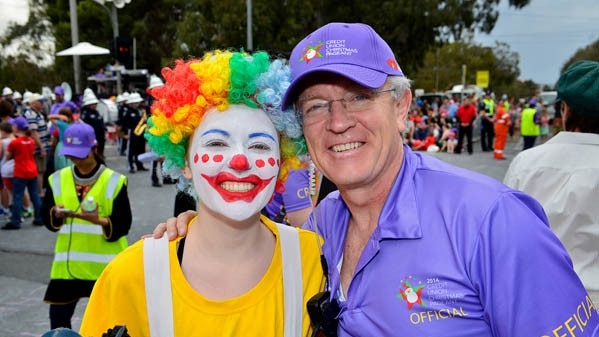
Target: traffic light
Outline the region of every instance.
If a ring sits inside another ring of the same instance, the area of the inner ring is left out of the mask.
[[[128,37],[120,36],[115,38],[115,56],[118,62],[128,68],[130,68],[132,63],[132,39]]]

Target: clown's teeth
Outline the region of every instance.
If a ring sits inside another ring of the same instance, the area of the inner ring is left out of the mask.
[[[253,189],[255,186],[255,184],[249,183],[229,182],[224,182],[220,184],[220,187],[225,190],[232,192],[246,192]]]
[[[363,145],[363,143],[359,142],[351,142],[353,143],[348,143],[344,144],[336,145],[332,147],[332,150],[336,152],[342,152],[348,150],[355,149]]]

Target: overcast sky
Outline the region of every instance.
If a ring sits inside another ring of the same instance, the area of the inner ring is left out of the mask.
[[[475,40],[483,45],[492,46],[496,40],[508,43],[511,50],[519,53],[520,61],[521,79],[530,79],[541,84],[548,84],[553,86],[559,77],[560,69],[577,50],[586,46],[599,39],[599,0],[532,0],[528,6],[521,10],[508,9],[507,1],[503,0],[499,8],[500,16],[491,35],[478,35]]]
[[[496,40],[508,43],[511,50],[519,53],[520,61],[521,79],[531,79],[537,83],[553,85],[557,81],[561,67],[578,49],[586,46],[599,39],[599,0],[532,0],[530,5],[521,10],[515,10],[507,7],[507,0],[503,0],[499,8],[500,12],[499,19],[491,35],[477,35],[475,41],[487,46],[493,46]],[[27,17],[27,0],[0,0],[0,32],[3,32],[9,20],[15,20],[23,24]]]

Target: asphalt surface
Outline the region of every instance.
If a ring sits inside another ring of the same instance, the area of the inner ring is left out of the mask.
[[[42,301],[49,278],[56,235],[45,228],[31,226],[31,218],[22,223],[21,230],[9,231],[0,231],[0,337],[19,336],[40,336],[49,329],[48,305]],[[119,156],[114,145],[107,144],[106,150],[107,164],[117,171],[127,175],[129,179],[128,191],[132,206],[133,216],[133,224],[128,236],[129,244],[139,240],[142,235],[151,233],[155,226],[173,214],[173,208],[176,191],[174,185],[164,185],[160,187],[151,187],[150,172],[128,173],[125,157]],[[479,143],[474,143],[474,155],[460,154],[435,153],[431,155],[455,165],[483,173],[501,181],[509,165],[510,161],[520,150],[522,142],[510,141],[506,146],[507,160],[498,161],[492,158],[492,152],[481,152]],[[72,322],[74,330],[78,330],[87,301],[80,300]]]

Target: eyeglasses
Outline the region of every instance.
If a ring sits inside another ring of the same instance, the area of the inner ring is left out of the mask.
[[[368,91],[358,93],[352,92],[345,94],[343,98],[332,100],[326,100],[319,98],[310,98],[298,101],[295,106],[296,114],[298,115],[298,119],[305,124],[311,124],[326,119],[331,111],[331,107],[334,102],[340,102],[346,112],[357,112],[366,110],[372,107],[376,97],[383,93],[396,92],[395,88],[392,89]]]

